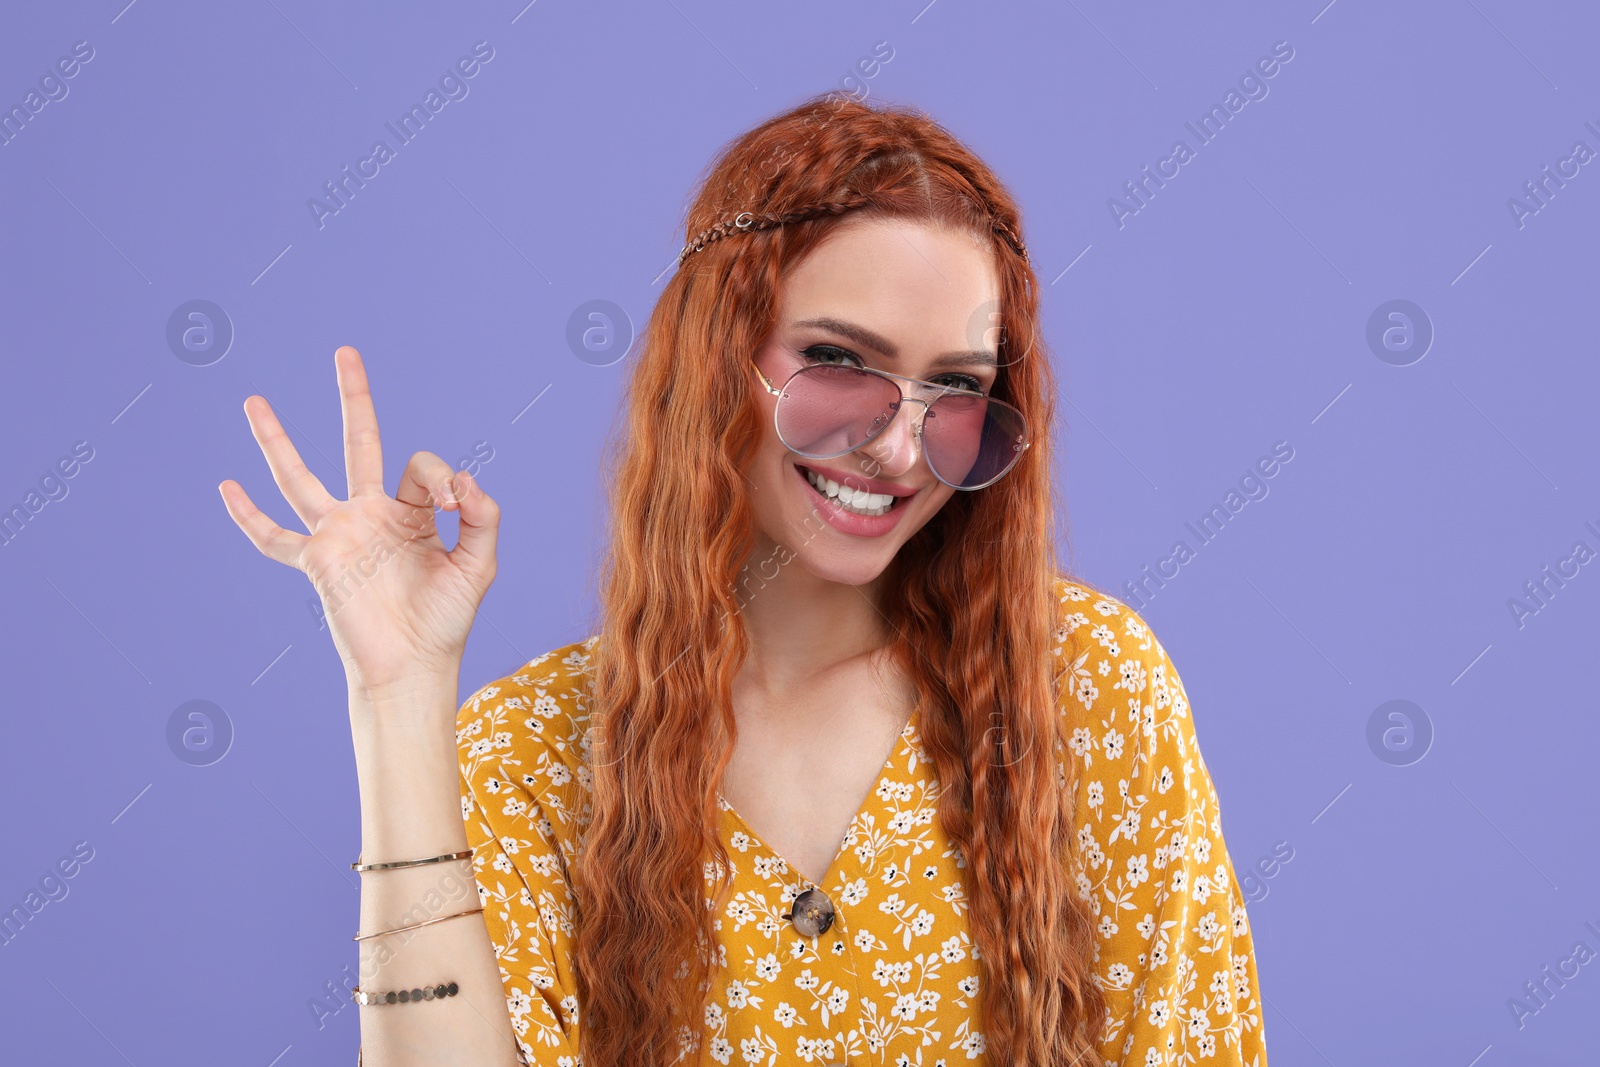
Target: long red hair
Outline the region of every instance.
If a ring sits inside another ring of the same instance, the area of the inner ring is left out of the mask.
[[[1055,500],[1050,460],[1055,388],[1038,326],[1038,283],[1031,266],[994,231],[995,220],[1020,235],[1018,207],[990,169],[950,133],[920,111],[825,94],[771,119],[723,146],[688,211],[686,239],[743,211],[783,213],[866,198],[862,211],[962,229],[993,243],[1001,295],[997,318],[1001,371],[993,392],[1025,413],[1034,442],[1008,476],[978,492],[959,492],[901,548],[889,569],[884,611],[897,637],[889,652],[920,694],[921,738],[941,786],[937,816],[965,858],[971,932],[983,967],[983,1024],[990,1062],[1022,1067],[1099,1066],[1095,1048],[1106,1009],[1089,969],[1095,934],[1089,904],[1076,890],[1072,784],[1059,778],[1064,749],[1050,651],[1059,606],[1053,594]],[[717,942],[711,923],[729,889],[717,800],[736,737],[730,689],[750,643],[739,612],[741,571],[755,545],[745,466],[764,433],[747,364],[774,326],[781,280],[846,215],[834,214],[714,241],[692,255],[666,285],[643,332],[626,398],[625,431],[609,461],[612,542],[602,567],[592,718],[593,813],[573,876],[582,915],[576,950],[582,1056],[587,1067],[647,1067],[698,1058]]]

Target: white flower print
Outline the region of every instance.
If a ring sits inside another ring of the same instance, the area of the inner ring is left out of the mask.
[[[1078,703],[1086,707],[1093,707],[1094,702],[1099,700],[1099,689],[1094,684],[1094,680],[1086,675],[1077,680],[1077,692],[1073,695],[1078,697]],[[1106,673],[1103,669],[1101,673]]]
[[[1120,668],[1120,680],[1113,685],[1113,689],[1125,689],[1131,693],[1141,692],[1145,687],[1147,671],[1143,664],[1138,659],[1130,658],[1122,661]]]
[[[1103,737],[1102,746],[1106,759],[1115,760],[1121,755],[1124,738],[1117,729],[1111,729]]]

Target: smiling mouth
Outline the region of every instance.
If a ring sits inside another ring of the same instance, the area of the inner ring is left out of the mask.
[[[796,468],[816,492],[838,505],[841,509],[854,514],[879,518],[913,497],[901,497],[865,492],[844,486],[796,463]]]

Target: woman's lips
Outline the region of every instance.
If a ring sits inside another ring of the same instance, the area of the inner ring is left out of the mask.
[[[887,512],[879,516],[861,514],[847,510],[844,506],[812,485],[806,474],[806,468],[796,464],[794,469],[807,494],[816,502],[812,509],[813,514],[819,513],[829,525],[843,533],[865,537],[877,537],[885,535],[895,528],[909,509],[910,496],[898,495]]]

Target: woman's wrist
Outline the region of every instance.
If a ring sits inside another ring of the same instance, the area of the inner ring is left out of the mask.
[[[452,722],[457,708],[459,664],[445,668],[419,668],[415,673],[378,683],[369,683],[347,674],[349,707],[353,721],[383,717],[411,720],[424,720],[439,716],[441,708],[445,709]]]
[[[381,861],[456,850],[464,838],[461,815],[459,753],[456,734],[454,685],[442,686],[435,681],[376,697],[360,704],[352,698],[352,730],[364,848],[376,847],[384,853],[367,858]]]

